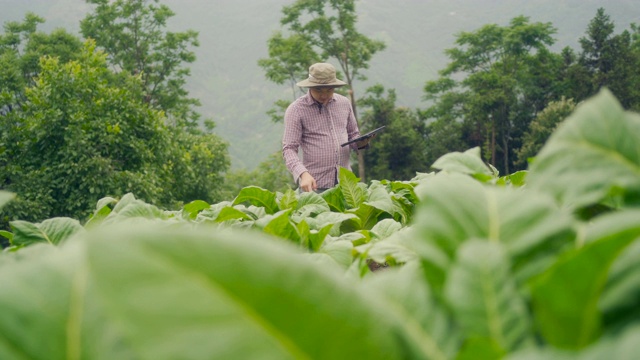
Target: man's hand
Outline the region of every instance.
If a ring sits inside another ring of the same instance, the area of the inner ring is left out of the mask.
[[[367,138],[360,141],[356,142],[357,149],[368,148],[369,142],[374,138],[378,135],[377,134],[373,134],[373,135]]]
[[[317,189],[317,185],[316,181],[308,172],[304,172],[300,177],[299,185],[302,190],[302,191],[307,192],[314,191]]]

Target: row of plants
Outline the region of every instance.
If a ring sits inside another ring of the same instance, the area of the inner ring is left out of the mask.
[[[565,359],[635,358],[635,345],[640,339],[640,208],[640,115],[625,111],[607,90],[581,105],[561,125],[525,171],[503,176],[482,161],[479,149],[447,154],[431,165],[437,172],[419,174],[410,181],[374,181],[363,185],[354,174],[344,169],[339,174],[340,185],[323,193],[272,192],[253,186],[243,188],[234,200],[211,204],[195,200],[178,211],[165,211],[129,195],[99,200],[92,218],[84,224],[69,218],[55,218],[36,223],[13,221],[11,231],[2,233],[12,244],[0,256],[0,358],[16,359],[145,358],[286,358],[463,359]],[[14,195],[0,192],[0,207],[9,202]]]

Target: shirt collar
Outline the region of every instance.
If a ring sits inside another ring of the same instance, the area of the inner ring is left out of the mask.
[[[307,91],[306,95],[304,98],[304,102],[306,105],[313,106],[311,105],[316,106],[320,103],[315,100],[312,96],[310,92],[311,91]],[[330,100],[329,102],[331,102],[335,101],[335,93]]]

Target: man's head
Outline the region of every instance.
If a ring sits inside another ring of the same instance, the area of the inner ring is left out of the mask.
[[[297,83],[298,87],[308,88],[313,98],[317,101],[325,105],[326,105],[333,96],[335,88],[346,85],[346,83],[336,78],[336,70],[334,66],[328,63],[317,63],[310,66],[308,78]]]
[[[305,88],[326,87],[334,87],[332,88],[343,86],[348,84],[336,78],[336,70],[334,66],[328,63],[317,63],[310,66],[309,70],[309,74],[308,78],[304,80],[297,83],[297,86]]]

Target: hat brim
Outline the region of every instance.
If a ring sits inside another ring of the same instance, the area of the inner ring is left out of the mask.
[[[329,83],[324,84],[320,84],[315,82],[310,81],[309,79],[306,79],[301,81],[296,84],[299,87],[307,88],[320,87],[335,87],[344,86],[348,84],[338,79],[335,80]]]

